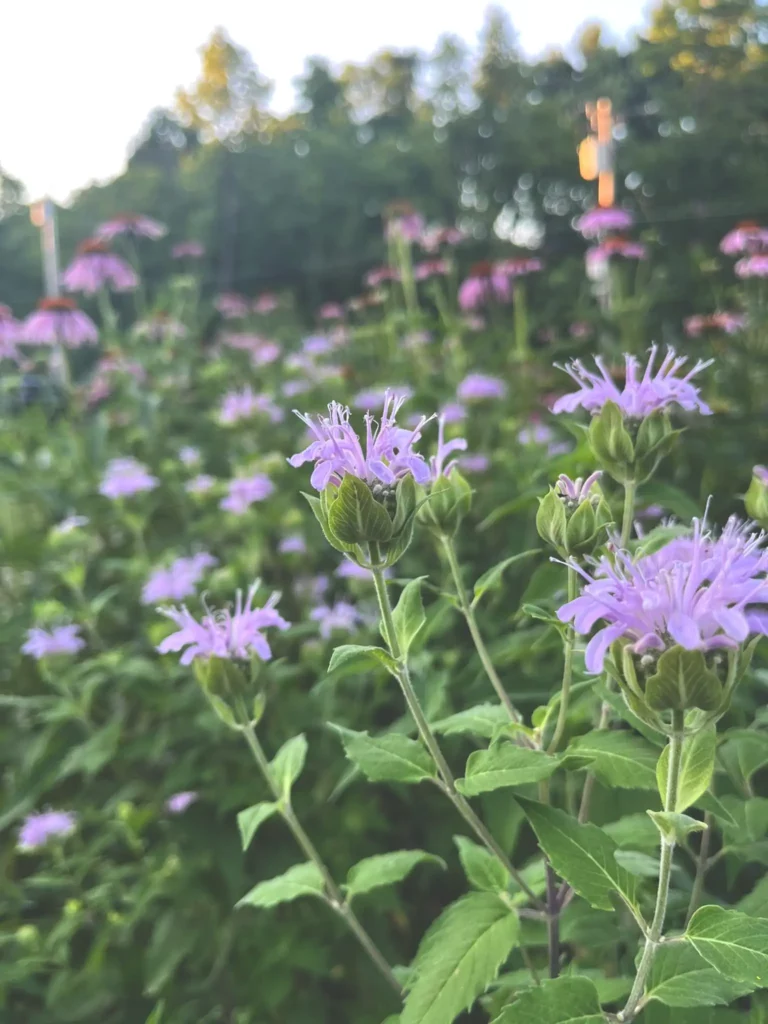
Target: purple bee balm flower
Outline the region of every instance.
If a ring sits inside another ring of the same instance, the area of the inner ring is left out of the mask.
[[[304,339],[302,343],[302,350],[306,355],[313,356],[324,355],[333,350],[333,345],[329,338],[324,335],[311,335]]]
[[[201,460],[201,454],[199,449],[193,446],[182,446],[178,453],[180,461],[187,467],[192,467],[198,465]]]
[[[75,624],[70,624],[55,627],[49,631],[39,627],[33,627],[28,630],[26,636],[26,641],[21,648],[21,652],[29,655],[38,660],[51,656],[76,654],[86,646],[85,642],[79,635],[79,626]]]
[[[236,293],[221,293],[214,299],[214,306],[219,313],[226,319],[238,319],[246,317],[250,311],[250,303],[248,299]]]
[[[218,560],[208,553],[203,552],[190,557],[177,558],[169,567],[155,570],[149,578],[143,588],[141,598],[143,605],[155,604],[161,601],[181,600],[194,594],[197,586],[208,568],[218,564]]]
[[[768,468],[761,465],[754,466],[752,471],[754,476],[762,483],[768,487]]]
[[[229,482],[227,495],[220,503],[219,507],[237,515],[244,514],[253,503],[262,501],[269,497],[274,491],[274,485],[268,476],[262,473],[257,473],[249,477],[240,477],[234,478]]]
[[[602,472],[598,470],[594,472],[584,480],[578,477],[575,481],[564,474],[560,474],[556,484],[556,490],[559,495],[569,501],[579,504],[590,496],[591,491],[600,479]]]
[[[27,317],[23,323],[20,342],[26,345],[60,345],[72,349],[89,344],[95,344],[98,340],[98,331],[95,324],[83,311],[79,310],[73,300],[66,298],[42,299],[38,304],[38,309]]]
[[[527,445],[548,445],[553,441],[555,434],[551,427],[536,420],[532,420],[529,426],[524,427],[517,435],[517,439],[520,444]]]
[[[194,494],[202,494],[206,493],[212,489],[216,482],[215,478],[207,474],[199,474],[187,482],[184,488],[187,493]]]
[[[69,292],[80,292],[91,296],[105,287],[117,291],[130,291],[138,286],[138,278],[134,270],[128,262],[118,255],[110,251],[103,241],[89,240],[79,245],[76,257],[62,275],[62,284]]]
[[[606,231],[616,230],[621,231],[626,230],[633,225],[633,217],[628,211],[613,207],[608,208],[598,207],[584,213],[576,222],[576,229],[586,238],[594,238]]]
[[[293,398],[308,391],[312,388],[311,382],[307,380],[292,380],[284,383],[281,390],[282,395],[287,398]]]
[[[268,365],[276,361],[282,355],[282,349],[279,343],[269,340],[265,340],[259,339],[258,344],[253,346],[250,353],[252,365],[258,367]]]
[[[17,358],[16,344],[22,339],[22,323],[13,317],[11,309],[7,306],[0,304],[0,358]]]
[[[457,389],[457,396],[460,401],[469,401],[489,399],[503,399],[507,393],[507,386],[503,379],[479,373],[471,373],[459,385]]]
[[[335,320],[343,318],[344,314],[344,308],[340,304],[331,302],[323,304],[318,311],[318,318],[321,320]]]
[[[338,567],[335,572],[335,576],[344,579],[372,580],[372,574],[369,570],[349,560],[344,560]]]
[[[201,243],[191,240],[184,242],[178,243],[173,246],[171,252],[172,258],[177,259],[190,258],[195,259],[202,258],[205,253],[205,248]]]
[[[446,458],[454,452],[459,451],[465,451],[467,447],[467,441],[463,438],[455,438],[446,442],[444,436],[445,420],[441,414],[438,418],[438,441],[436,455],[430,458],[430,478],[433,483],[441,476],[448,477],[458,463],[457,458],[446,462]]]
[[[294,589],[297,595],[303,598],[313,601],[320,601],[323,595],[328,589],[330,581],[327,575],[322,574],[314,577],[309,577],[303,576],[294,578]]]
[[[157,478],[151,475],[145,466],[132,457],[112,459],[108,464],[105,473],[99,486],[99,493],[110,499],[115,499],[129,496],[154,489],[159,484]]]
[[[625,355],[625,386],[621,392],[599,356],[594,359],[600,374],[588,370],[578,359],[560,369],[565,370],[579,386],[579,391],[559,397],[552,407],[553,413],[572,412],[581,406],[591,413],[599,412],[607,401],[615,402],[627,418],[642,419],[657,410],[662,410],[676,404],[686,411],[696,411],[704,415],[711,415],[711,410],[700,396],[698,388],[691,382],[693,377],[714,362],[699,360],[683,378],[675,376],[688,360],[684,357],[677,357],[670,347],[654,376],[654,364],[658,348],[654,344],[650,350],[650,357],[642,378],[638,378],[639,362],[635,356]]]
[[[469,473],[479,473],[486,472],[490,466],[490,461],[489,457],[483,454],[478,453],[464,456],[458,459],[458,464],[460,469]]]
[[[367,482],[393,485],[400,479],[410,473],[418,483],[427,483],[431,471],[424,457],[412,450],[421,437],[421,428],[429,421],[425,416],[413,430],[397,427],[396,417],[404,401],[403,397],[386,392],[382,413],[378,424],[370,412],[365,413],[365,449],[350,423],[350,409],[336,402],[329,403],[329,417],[317,416],[314,421],[309,415],[296,411],[296,415],[307,425],[313,439],[304,450],[292,456],[288,461],[295,468],[309,461],[315,462],[310,484],[321,492],[331,483],[339,485],[347,473]]]
[[[264,315],[273,312],[278,308],[279,304],[277,296],[274,293],[268,292],[259,296],[254,302],[252,308],[255,313]]]
[[[182,651],[180,663],[187,666],[196,658],[248,659],[255,654],[264,662],[272,657],[270,645],[262,632],[268,628],[288,629],[290,624],[279,615],[275,608],[281,595],[273,593],[263,607],[253,608],[253,602],[259,583],[250,586],[244,601],[241,590],[237,592],[234,610],[228,608],[206,613],[199,623],[185,606],[161,608],[160,612],[175,622],[179,629],[165,638],[157,648],[160,654]]]
[[[762,278],[768,277],[768,253],[757,253],[741,258],[736,264],[734,269],[737,276],[743,279],[755,277]]]
[[[512,297],[512,288],[508,274],[489,263],[480,263],[471,268],[469,276],[460,285],[458,293],[458,303],[463,312],[471,311],[494,302],[501,303],[509,302]]]
[[[651,504],[636,511],[636,518],[641,520],[646,519],[661,519],[665,514],[666,510],[663,505],[655,504]]]
[[[720,250],[727,255],[739,255],[745,253],[754,252],[768,247],[768,228],[762,227],[755,223],[749,222],[744,222],[726,234],[720,244]]]
[[[19,848],[23,850],[33,850],[45,845],[49,840],[57,836],[66,836],[72,833],[76,826],[76,817],[73,813],[61,811],[46,811],[27,816],[20,830],[18,844]]]
[[[385,388],[376,388],[376,387],[365,389],[359,392],[352,401],[352,407],[356,409],[367,410],[374,406],[383,404],[388,394],[395,394],[403,401],[410,399],[413,395],[413,389],[407,386],[402,385]]]
[[[278,545],[278,552],[282,554],[296,553],[300,554],[306,552],[306,544],[304,538],[299,534],[291,534],[282,539]]]
[[[239,391],[229,392],[224,398],[219,411],[219,422],[224,425],[231,425],[243,419],[249,419],[258,413],[263,413],[267,415],[272,423],[280,423],[284,418],[284,413],[268,395],[255,393],[249,385]]]
[[[360,612],[350,603],[340,600],[331,606],[327,605],[319,605],[311,611],[310,618],[318,624],[321,636],[325,639],[329,639],[334,631],[353,632],[364,620]]]
[[[110,220],[103,223],[96,229],[96,237],[103,240],[111,240],[120,235],[127,235],[157,239],[163,237],[167,232],[166,226],[155,220],[143,215],[131,213],[120,213]]]
[[[189,807],[199,799],[198,793],[194,791],[183,791],[172,795],[165,801],[165,806],[167,811],[172,814],[180,814],[187,810]]]
[[[640,655],[678,645],[689,650],[736,648],[752,634],[768,634],[768,611],[752,607],[768,603],[768,584],[764,575],[768,556],[763,549],[765,534],[750,533],[750,524],[742,524],[733,519],[716,541],[698,520],[694,520],[693,537],[674,540],[654,554],[634,562],[628,552],[616,551],[613,561],[603,556],[596,564],[592,576],[574,562],[574,567],[587,582],[581,595],[558,610],[558,618],[564,622],[572,621],[577,632],[586,636],[599,621],[604,623],[588,644],[584,658],[589,673],[602,672],[605,655],[611,644],[618,639],[627,640],[633,653]]]
[[[442,409],[440,414],[443,418],[446,425],[462,421],[466,419],[467,415],[466,407],[457,402],[448,402]]]

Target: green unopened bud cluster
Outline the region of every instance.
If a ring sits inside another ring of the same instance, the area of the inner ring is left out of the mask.
[[[395,564],[407,549],[412,538],[417,508],[416,487],[412,475],[405,475],[394,487],[377,483],[373,485],[351,474],[346,474],[338,487],[330,483],[318,496],[305,495],[329,543],[337,550],[349,556],[361,566],[387,567]]]
[[[745,507],[748,515],[764,528],[768,528],[768,470],[762,466],[755,466],[753,472],[753,476],[745,497]]]
[[[650,478],[664,456],[672,450],[680,431],[673,428],[667,413],[657,410],[640,420],[625,418],[618,405],[609,401],[604,404],[600,412],[592,418],[589,429],[589,438],[591,447],[600,464],[614,479],[623,484],[633,481],[639,484]]]
[[[561,482],[550,489],[540,502],[536,518],[536,525],[540,537],[557,551],[562,558],[579,557],[594,553],[604,542],[612,519],[609,507],[598,485],[591,482],[584,488],[579,480],[565,488]]]
[[[471,509],[472,497],[472,490],[469,484],[457,469],[453,468],[447,477],[440,474],[428,490],[427,497],[418,512],[419,522],[440,536],[451,537],[455,536],[463,520]]]

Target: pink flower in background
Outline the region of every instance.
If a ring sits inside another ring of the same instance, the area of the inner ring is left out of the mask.
[[[366,286],[373,289],[388,281],[397,280],[399,276],[395,270],[388,266],[381,266],[366,273],[364,280]],[[365,301],[361,299],[361,308]]]
[[[552,428],[533,417],[529,426],[523,428],[517,435],[518,442],[523,445],[543,445],[547,447],[547,452],[550,457],[555,457],[571,451],[569,443],[555,440],[557,436]]]
[[[190,258],[195,259],[202,258],[205,253],[205,247],[199,242],[191,240],[179,243],[173,246],[171,252],[172,258],[177,259]]]
[[[32,850],[42,847],[51,839],[58,836],[64,837],[72,833],[76,826],[76,817],[72,812],[56,811],[45,811],[27,816],[20,830],[18,844],[19,848],[23,850]]]
[[[168,232],[165,225],[144,215],[129,213],[120,213],[110,220],[103,223],[96,230],[96,237],[103,240],[111,240],[120,235],[131,235],[135,237],[143,237],[153,239],[161,238]]]
[[[172,795],[165,801],[165,806],[167,811],[172,814],[181,814],[199,799],[198,793],[194,791],[183,791]]]
[[[201,454],[198,448],[191,446],[183,446],[178,453],[180,461],[187,467],[192,467],[198,465],[201,460]]]
[[[422,261],[414,266],[414,278],[419,281],[426,280],[435,276],[444,276],[450,273],[451,269],[451,264],[449,260],[445,259],[432,259],[434,260]]]
[[[271,364],[278,360],[282,353],[282,347],[278,342],[269,340],[263,340],[251,350],[251,362],[254,367],[259,367]]]
[[[492,399],[503,399],[507,393],[507,386],[503,379],[479,373],[471,373],[459,385],[457,389],[457,398],[461,401],[470,401]]]
[[[379,388],[375,387],[362,390],[353,398],[351,405],[356,409],[368,409],[373,406],[380,405],[384,402],[388,393],[394,393],[403,401],[410,399],[413,395],[413,389],[404,385],[388,388]]]
[[[215,478],[207,474],[199,474],[188,481],[185,485],[185,491],[191,494],[202,494],[206,493],[212,489],[216,482]]]
[[[236,293],[221,293],[214,299],[214,308],[226,319],[238,319],[246,317],[250,311],[250,303],[248,299]]]
[[[0,305],[0,358],[16,358],[16,344],[21,340],[22,332],[22,323],[13,317],[12,311],[8,306]]]
[[[455,246],[465,239],[466,235],[458,228],[450,226],[446,227],[438,224],[427,226],[423,231],[420,240],[421,247],[428,252],[437,252],[442,245]]]
[[[49,631],[39,627],[32,627],[27,631],[26,640],[21,648],[21,652],[29,655],[38,660],[49,656],[76,654],[86,646],[85,642],[79,635],[79,627],[76,623],[55,627]]]
[[[647,259],[647,247],[641,243],[625,239],[619,236],[614,236],[604,240],[597,245],[589,248],[585,255],[588,269],[595,269],[610,260],[611,257],[618,256],[627,259]]]
[[[534,257],[515,257],[494,262],[494,270],[513,278],[541,271],[543,266],[542,261]]]
[[[576,222],[576,229],[587,239],[595,238],[603,232],[616,230],[621,231],[629,229],[634,221],[633,216],[626,210],[614,207],[597,207],[583,214]]]
[[[405,201],[395,201],[389,205],[385,211],[386,237],[391,240],[401,239],[410,242],[416,242],[420,240],[425,228],[425,221],[422,215],[415,210],[411,204]]]
[[[244,601],[241,590],[237,592],[234,610],[229,608],[207,613],[199,623],[191,614],[186,606],[161,608],[160,612],[175,622],[179,629],[167,637],[156,647],[160,654],[183,651],[180,659],[181,665],[189,665],[196,657],[249,660],[253,653],[263,660],[269,660],[271,656],[270,646],[263,634],[263,630],[274,627],[282,630],[289,628],[289,623],[279,615],[275,608],[280,595],[274,592],[263,607],[254,608],[253,603],[259,584],[251,585]]]
[[[338,567],[335,572],[336,576],[342,579],[372,580],[372,573],[367,569],[350,560],[344,560]]]
[[[318,623],[320,634],[324,639],[329,639],[334,632],[353,632],[364,620],[361,614],[353,604],[340,600],[331,605],[320,605],[314,608],[310,614],[311,620]]]
[[[481,262],[472,267],[469,275],[460,285],[458,293],[458,300],[460,308],[464,311],[470,311],[492,303],[508,303],[512,297],[512,288],[508,275],[487,262]]]
[[[219,422],[224,425],[231,425],[245,419],[250,419],[258,413],[266,414],[272,423],[281,423],[285,415],[282,409],[278,407],[272,398],[265,394],[256,394],[249,385],[239,391],[229,392],[224,398],[218,414]]]
[[[335,320],[343,318],[344,314],[344,307],[338,303],[330,302],[322,305],[318,311],[318,318],[321,320]]]
[[[743,279],[755,277],[763,278],[768,276],[768,252],[764,253],[758,253],[741,258],[736,264],[734,269],[737,276]]]
[[[256,314],[265,315],[274,311],[278,308],[279,304],[277,296],[274,293],[268,292],[259,296],[254,302],[252,308]]]
[[[134,326],[134,331],[137,336],[145,337],[152,341],[162,341],[166,339],[180,339],[187,336],[188,330],[184,324],[164,313],[156,313],[147,319],[139,322]]]
[[[307,380],[293,380],[284,383],[281,390],[281,394],[287,398],[292,398],[311,390],[312,384]]]
[[[116,499],[129,496],[154,489],[159,484],[157,478],[151,475],[144,465],[132,457],[115,458],[109,462],[99,487],[99,493],[110,499]]]
[[[319,601],[327,590],[330,582],[328,576],[323,574],[312,577],[302,576],[294,578],[293,584],[296,594],[301,598],[313,601]]]
[[[66,298],[49,298],[40,300],[37,310],[26,318],[22,325],[21,343],[28,345],[61,345],[72,349],[89,344],[95,344],[98,340],[98,331],[95,324],[85,313],[78,309],[74,301]]]
[[[281,539],[278,545],[278,552],[282,554],[299,553],[297,554],[306,553],[306,544],[304,538],[299,534],[291,534]]]
[[[720,330],[729,335],[737,333],[746,326],[746,315],[739,313],[719,312],[708,315],[695,315],[686,319],[683,324],[685,333],[690,337],[700,337],[707,329]]]
[[[467,416],[467,411],[464,405],[457,402],[448,402],[441,410],[440,415],[445,423],[449,424],[463,421]]]
[[[721,241],[720,250],[727,255],[738,255],[756,252],[768,247],[768,229],[753,222],[743,222],[726,234]]]
[[[323,335],[312,335],[305,338],[302,343],[302,352],[309,356],[315,356],[324,355],[333,350],[333,344],[327,336]]]
[[[479,473],[486,472],[490,467],[490,461],[489,457],[483,454],[478,453],[463,456],[458,459],[458,465],[460,470],[470,473]]]
[[[593,331],[592,325],[587,322],[578,321],[573,323],[569,326],[569,333],[571,337],[581,340],[588,338],[592,335]]]
[[[87,295],[92,295],[104,288],[109,288],[117,292],[134,290],[138,284],[138,278],[133,268],[125,259],[109,250],[104,242],[96,240],[87,240],[78,247],[76,256],[62,275],[62,283],[69,292],[81,292]]]
[[[253,503],[262,501],[269,497],[274,491],[274,485],[268,476],[262,473],[257,473],[250,477],[238,477],[231,480],[228,485],[228,494],[220,503],[220,508],[238,515],[245,513]]]
[[[208,553],[202,552],[193,556],[176,559],[169,567],[157,569],[152,573],[142,589],[141,600],[143,604],[155,604],[161,601],[181,600],[194,594],[198,583],[203,577],[206,570],[218,564],[218,560]]]

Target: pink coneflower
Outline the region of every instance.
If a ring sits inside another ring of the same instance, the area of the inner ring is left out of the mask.
[[[132,457],[114,458],[108,464],[99,487],[99,493],[112,500],[155,489],[159,482],[155,477],[151,475],[144,465]]]
[[[746,253],[753,253],[768,247],[768,229],[753,222],[742,222],[724,236],[720,244],[720,250],[727,255],[740,255]]]
[[[130,291],[138,286],[138,278],[134,270],[126,260],[109,250],[104,242],[97,240],[86,240],[77,248],[77,254],[62,276],[62,283],[68,291],[91,295],[103,288],[110,288],[116,291]]]
[[[323,304],[318,311],[318,318],[321,320],[337,320],[343,318],[344,314],[344,307],[338,303],[332,302]]]
[[[437,276],[444,276],[450,273],[451,267],[451,262],[447,259],[432,259],[434,260],[423,261],[414,265],[414,278],[419,281],[428,279]]]
[[[9,306],[0,305],[0,358],[10,358],[12,359],[16,357],[16,344],[21,340],[22,328],[21,322],[15,319]]]
[[[737,262],[734,269],[737,276],[743,279],[755,277],[762,278],[768,277],[768,252],[764,253],[757,253],[743,257]]]
[[[509,277],[513,278],[528,275],[542,270],[542,261],[534,257],[515,257],[494,262],[494,270],[502,273]]]
[[[385,211],[386,237],[391,240],[401,239],[410,242],[416,242],[420,240],[425,228],[425,221],[422,215],[408,202],[399,200],[390,204]]]
[[[259,296],[254,302],[252,308],[256,314],[265,315],[270,313],[278,308],[279,302],[277,297],[274,293],[268,292]]]
[[[583,214],[576,223],[576,228],[584,237],[589,239],[598,237],[603,232],[615,230],[623,231],[631,227],[633,223],[633,216],[626,210],[614,207],[597,207]]]
[[[709,315],[695,315],[688,318],[684,321],[684,331],[690,337],[699,337],[707,330],[719,330],[730,335],[738,333],[746,325],[746,316],[740,313],[726,312],[716,312]]]
[[[165,225],[144,215],[129,213],[120,213],[110,220],[103,223],[96,230],[96,237],[103,240],[111,240],[120,235],[131,235],[135,237],[144,237],[152,239],[157,239],[164,236],[167,232]]]
[[[205,253],[205,247],[199,242],[192,240],[183,242],[173,245],[171,252],[172,258],[177,259],[189,258],[196,259],[202,258]]]
[[[20,343],[30,345],[62,345],[68,348],[77,348],[83,345],[94,344],[98,341],[98,331],[95,324],[85,313],[78,309],[74,301],[67,298],[50,298],[40,300],[37,311],[29,315],[22,324]]]
[[[230,292],[227,292],[218,294],[214,301],[214,306],[219,313],[226,319],[238,319],[246,317],[250,311],[250,303],[248,299],[236,293]]]
[[[400,279],[397,271],[388,266],[380,266],[366,273],[364,282],[368,288],[377,288],[385,282]],[[359,302],[361,309],[365,304],[365,300],[360,298]],[[350,300],[350,303],[355,300]]]
[[[249,477],[238,477],[231,480],[228,485],[228,494],[220,503],[219,507],[236,515],[243,515],[253,503],[262,501],[269,497],[274,491],[274,485],[268,476],[262,473],[257,473]]]
[[[421,247],[428,252],[436,252],[443,245],[455,246],[465,239],[465,235],[460,229],[451,226],[429,225],[423,230],[420,240]]]
[[[619,236],[614,236],[604,240],[599,244],[588,249],[586,255],[587,265],[595,267],[608,261],[611,257],[618,256],[627,259],[645,259],[647,255],[647,247],[641,243],[623,238]]]
[[[462,283],[458,292],[458,300],[460,308],[464,311],[471,311],[492,303],[508,303],[512,297],[512,289],[508,275],[489,262],[482,262],[474,265],[470,270],[470,274]]]

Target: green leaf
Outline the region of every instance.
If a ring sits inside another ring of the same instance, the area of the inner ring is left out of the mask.
[[[171,978],[180,964],[195,944],[197,940],[194,928],[190,928],[190,922],[173,911],[169,911],[157,920],[145,952],[145,968],[144,995],[156,996]]]
[[[646,813],[636,813],[607,824],[603,826],[603,830],[616,842],[621,849],[635,849],[645,851],[658,851],[659,837],[657,829]]]
[[[285,742],[270,763],[271,774],[284,800],[289,802],[293,783],[298,779],[304,766],[308,747],[305,735],[301,733]]]
[[[471,885],[480,890],[497,893],[506,891],[509,881],[509,874],[496,857],[483,847],[464,836],[457,835],[453,837],[458,849],[459,858],[467,878]]]
[[[500,586],[504,571],[513,564],[540,553],[540,549],[530,549],[507,558],[498,563],[481,575],[477,580],[474,586],[472,605],[474,609],[485,593]]]
[[[663,653],[658,661],[656,673],[648,678],[645,689],[645,699],[649,707],[655,711],[699,709],[713,712],[719,708],[723,698],[722,686],[717,676],[707,668],[703,652],[698,650],[687,650],[676,646]]]
[[[517,746],[512,743],[502,742],[487,749],[472,753],[467,761],[464,778],[456,780],[457,789],[465,795],[471,796],[505,787],[517,786],[543,780],[550,777],[559,766],[559,759],[549,755],[542,751]]]
[[[539,986],[523,993],[494,1020],[492,1024],[605,1024],[605,1018],[601,1010],[596,987],[590,979],[576,977],[564,977],[551,981],[545,981]]]
[[[678,812],[648,811],[649,815],[656,825],[662,837],[668,841],[680,844],[684,843],[690,833],[705,830],[706,826],[703,822]]]
[[[323,879],[315,863],[307,862],[292,866],[283,874],[259,883],[237,902],[236,907],[247,906],[267,908],[305,896],[322,896],[324,891]]]
[[[83,743],[69,750],[59,769],[58,778],[62,779],[76,773],[81,772],[87,776],[93,776],[106,764],[114,758],[118,750],[122,728],[122,722],[118,719],[114,719],[92,735]]]
[[[632,875],[638,878],[658,878],[660,871],[660,864],[658,855],[654,856],[633,850],[620,850],[615,851],[615,861]]]
[[[736,909],[743,913],[751,916],[768,918],[768,876],[764,876],[750,893],[743,897],[736,905]]]
[[[347,645],[341,645],[333,651],[328,668],[329,674],[349,662],[354,660],[360,662],[360,667],[376,666],[383,666],[393,675],[397,675],[397,665],[387,651],[377,646]]]
[[[740,777],[747,782],[751,781],[753,775],[768,763],[768,734],[754,730],[740,729],[738,730],[729,730],[720,749],[720,755],[726,765],[736,777]]]
[[[433,924],[423,938],[413,964],[412,978],[401,1017],[401,1024],[451,1024],[463,1009],[468,1009],[496,976],[501,965],[519,941],[519,921],[517,915],[497,897],[487,893],[471,893],[447,908]]]
[[[554,870],[571,885],[574,890],[597,909],[613,910],[611,894],[616,891],[630,907],[636,904],[636,879],[616,862],[617,843],[604,831],[593,824],[579,824],[576,819],[559,810],[516,797],[517,801],[522,807],[540,843]]]
[[[423,580],[427,578],[423,576],[412,580],[404,587],[393,613],[393,618],[397,640],[402,654],[407,655],[413,641],[423,627],[426,621],[421,595],[421,587]]]
[[[383,505],[374,499],[368,484],[348,473],[343,479],[335,499],[330,506],[328,517],[328,524],[333,535],[345,544],[355,544],[371,542],[386,542],[392,537],[393,523]]]
[[[753,990],[753,984],[735,981],[720,974],[691,947],[684,944],[661,945],[656,953],[645,991],[646,1001],[655,1000],[672,1007],[685,1007],[726,1005]]]
[[[346,544],[341,542],[332,532],[329,525],[326,509],[324,504],[318,497],[302,492],[318,522],[320,525],[326,540],[333,548],[343,553],[349,553],[355,550],[357,544]]]
[[[761,987],[768,981],[768,920],[749,916],[741,912],[711,905],[699,908],[692,917],[684,937],[708,963],[723,975],[734,980]]]
[[[440,734],[447,735],[468,734],[491,740],[498,729],[508,724],[510,720],[507,712],[501,705],[497,704],[482,704],[456,713],[432,724],[433,731]]]
[[[440,858],[421,850],[404,850],[390,853],[371,856],[360,861],[350,869],[346,882],[347,895],[349,899],[383,886],[392,885],[404,880],[418,864],[428,862],[434,863],[445,868],[445,862]]]
[[[643,789],[654,790],[656,786],[655,770],[659,752],[640,737],[626,731],[610,730],[596,730],[574,740],[568,747],[567,753],[573,751],[592,756],[590,768],[606,786],[629,789]]]
[[[696,801],[696,806],[702,810],[710,813],[719,821],[721,825],[732,827],[736,826],[736,820],[722,801],[709,792],[705,792]]]
[[[419,742],[399,734],[391,733],[372,737],[366,732],[358,732],[334,726],[341,735],[347,757],[359,767],[370,781],[391,781],[415,783],[436,777],[436,768],[426,748]]]
[[[691,736],[685,737],[683,744],[681,768],[676,801],[674,811],[681,813],[699,800],[709,787],[714,772],[716,748],[716,731],[713,725]],[[666,797],[670,746],[668,744],[662,752],[656,768],[658,789],[663,803]]]
[[[262,823],[267,820],[278,811],[278,803],[268,802],[261,802],[238,813],[237,818],[238,827],[240,832],[243,851],[247,850],[256,832]]]

